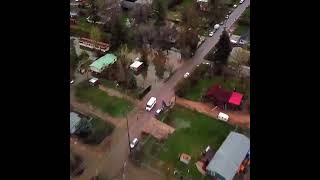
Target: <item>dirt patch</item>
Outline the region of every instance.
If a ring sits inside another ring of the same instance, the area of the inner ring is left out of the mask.
[[[250,128],[250,114],[247,112],[227,111],[219,109],[221,108],[216,107],[216,108],[204,103],[191,101],[189,100],[177,97],[176,99],[176,103],[189,109],[197,111],[206,115],[215,118],[216,120],[219,112],[223,112],[229,115],[229,119],[228,123],[234,125],[244,126],[245,127]]]
[[[162,140],[167,138],[169,134],[172,134],[175,130],[174,128],[166,124],[161,122],[154,118],[152,118],[149,122],[145,124],[143,131],[143,132],[147,134],[151,134],[154,137],[159,140]]]

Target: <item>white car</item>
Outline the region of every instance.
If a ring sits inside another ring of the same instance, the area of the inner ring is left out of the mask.
[[[214,31],[212,31],[209,33],[209,37],[212,37],[214,33]]]
[[[130,144],[130,148],[133,149],[138,143],[139,142],[137,138],[134,138],[132,142]]]
[[[162,108],[161,108],[157,110],[156,111],[156,116],[157,116],[162,112]]]
[[[147,111],[151,111],[152,107],[153,108],[156,103],[156,98],[155,97],[151,97],[147,103],[146,109]]]
[[[244,1],[245,0],[240,0],[239,4],[240,3],[241,5]]]
[[[191,73],[187,72],[184,74],[184,78],[187,78],[190,74]]]
[[[224,21],[220,22],[220,25],[223,25],[224,23]]]
[[[236,8],[238,6],[235,4],[234,3],[233,8]]]
[[[228,19],[229,17],[229,15],[227,15],[226,14],[225,19]]]
[[[73,84],[74,82],[74,80],[72,80],[71,79],[70,84]]]

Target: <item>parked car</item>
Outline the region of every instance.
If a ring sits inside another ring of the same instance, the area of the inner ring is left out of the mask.
[[[228,11],[229,16],[232,12],[231,9],[230,11]]]
[[[220,25],[223,25],[224,23],[224,21],[220,22]]]
[[[151,97],[147,103],[146,108],[147,111],[151,111],[151,110],[154,106],[156,103],[156,98],[155,97]]]
[[[209,37],[212,37],[214,33],[214,31],[210,31],[212,32],[209,32]]]
[[[132,142],[130,144],[130,148],[133,149],[138,143],[139,142],[137,138],[134,138]]]
[[[226,122],[228,121],[229,117],[227,114],[220,112],[218,115],[218,119]]]
[[[74,80],[72,80],[71,79],[70,84],[73,84],[74,82]]]
[[[89,84],[92,86],[96,86],[100,84],[99,80],[97,79],[99,78],[93,78],[89,80]]]
[[[156,114],[154,115],[159,116],[163,109],[161,108],[157,110],[156,109]]]
[[[244,1],[245,0],[240,0],[240,4],[242,4]]]
[[[225,19],[228,19],[229,17],[229,15],[227,15],[226,14]]]
[[[187,72],[184,74],[184,78],[187,78],[190,74],[191,73]]]
[[[238,6],[235,4],[234,3],[233,8],[236,8]]]

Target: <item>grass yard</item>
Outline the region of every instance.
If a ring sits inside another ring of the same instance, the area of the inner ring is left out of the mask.
[[[138,98],[138,91],[137,89],[131,90],[127,90],[127,91],[123,88],[119,86],[120,87],[117,87],[115,82],[113,81],[112,81],[105,79],[101,79],[103,78],[99,79],[99,80],[103,86],[107,87],[105,88],[110,88],[120,92],[124,94],[126,94],[131,97],[134,98]]]
[[[94,118],[90,121],[92,126],[92,133],[86,138],[85,138],[84,142],[90,144],[94,144],[96,145],[101,143],[105,138],[107,136],[111,135],[114,129],[114,125],[111,124],[106,122],[99,118],[95,117],[92,117]]]
[[[214,84],[218,84],[222,85],[222,87],[231,91],[232,91],[235,86],[239,92],[244,92],[246,96],[247,94],[249,97],[250,93],[250,82],[247,80],[245,80],[242,84],[237,82],[238,81],[234,78],[225,78],[221,76],[216,76],[212,77],[209,77],[200,79],[196,82],[198,83],[194,85],[189,89],[185,95],[184,98],[195,101],[199,101],[201,100],[201,96]]]
[[[201,179],[202,175],[198,171],[194,163],[199,160],[201,152],[209,145],[216,151],[233,128],[233,127],[223,122],[216,120],[194,111],[176,105],[169,113],[165,120],[165,122],[177,129],[163,144],[158,143],[155,139],[151,138],[147,142],[143,147],[144,154],[151,155],[161,161],[153,164],[164,164],[165,168],[170,167],[170,169],[176,168],[185,176],[187,176],[193,179]],[[180,153],[186,153],[192,156],[189,166],[184,164],[178,160]],[[143,162],[153,162],[152,158],[148,158]],[[189,168],[190,173],[186,173]]]
[[[107,113],[115,117],[123,117],[123,112],[127,111],[127,112],[131,110],[133,108],[133,104],[128,101],[125,100],[117,97],[111,96],[96,87],[93,87],[89,85],[87,81],[84,82],[79,84],[76,88],[76,96],[80,102],[87,102],[94,106],[95,107],[100,108],[102,111]]]
[[[248,31],[249,27],[249,26],[245,24],[239,23],[236,28],[234,32],[233,33],[233,34],[237,35],[241,35],[240,36],[244,34]]]

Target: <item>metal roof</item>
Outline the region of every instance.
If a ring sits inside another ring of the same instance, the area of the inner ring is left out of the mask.
[[[135,62],[131,64],[130,67],[131,68],[137,68],[143,64],[143,62],[137,61],[133,61]]]
[[[115,61],[116,63],[117,57],[113,54],[107,54],[103,56],[97,60],[93,62],[90,66],[91,67],[93,67],[97,69],[101,70],[107,66],[114,63]]]
[[[77,126],[79,123],[81,119],[77,113],[71,112],[70,113],[70,132],[71,134],[75,132],[77,128]]]
[[[206,168],[209,174],[213,175],[213,173],[216,173],[225,178],[225,180],[232,180],[237,171],[249,150],[250,150],[250,139],[245,136],[241,134],[234,132],[230,132],[230,133],[216,153]]]

